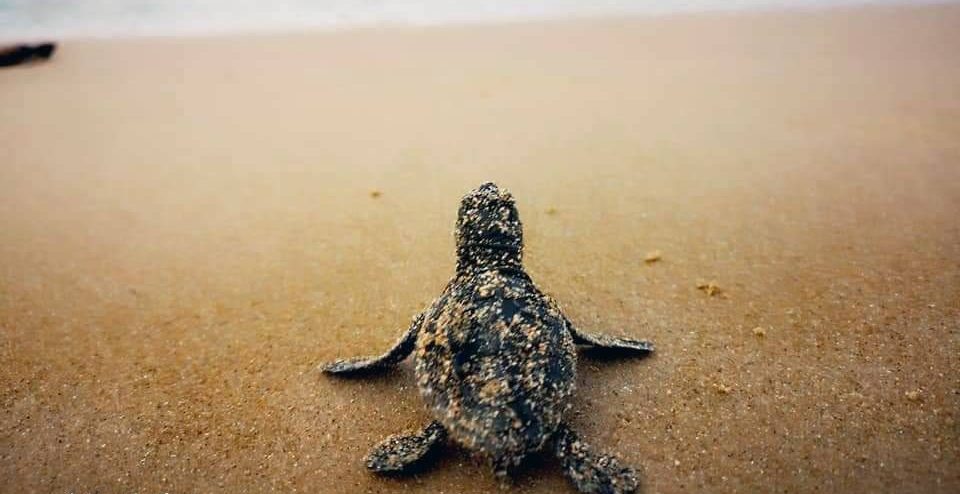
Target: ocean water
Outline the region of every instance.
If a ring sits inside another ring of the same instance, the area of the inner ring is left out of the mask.
[[[933,3],[921,0],[158,0],[157,0],[0,0],[0,39],[44,38],[196,34],[247,31],[322,29],[385,24],[435,24],[510,21],[578,16],[608,16],[624,14],[659,14],[679,12],[768,8],[814,8],[863,4],[916,3]]]

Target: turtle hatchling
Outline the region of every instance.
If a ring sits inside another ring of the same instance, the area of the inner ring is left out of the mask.
[[[654,351],[650,342],[587,333],[576,328],[551,298],[540,291],[522,266],[522,227],[513,196],[493,183],[484,183],[461,200],[456,227],[457,266],[455,274],[442,293],[423,313],[419,314],[396,344],[382,356],[338,360],[323,367],[324,372],[340,376],[358,375],[393,367],[413,352],[417,384],[434,420],[418,431],[392,436],[377,445],[366,459],[366,467],[379,474],[397,474],[424,466],[423,460],[448,439],[489,459],[496,476],[504,483],[528,455],[546,449],[556,455],[563,470],[579,491],[586,493],[624,493],[636,490],[638,482],[634,470],[621,464],[617,457],[597,453],[577,435],[563,418],[575,386],[577,346],[593,347],[594,351],[643,356]]]

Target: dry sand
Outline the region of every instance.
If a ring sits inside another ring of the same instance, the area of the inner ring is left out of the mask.
[[[434,469],[410,479],[379,479],[365,472],[361,458],[381,437],[427,421],[407,363],[397,371],[368,381],[330,381],[314,370],[321,361],[385,350],[417,310],[439,293],[453,269],[452,229],[459,195],[490,178],[515,192],[526,228],[528,270],[582,328],[652,339],[660,351],[647,361],[582,361],[572,421],[590,442],[640,468],[647,492],[960,492],[960,67],[960,7],[674,17],[195,39],[90,40],[65,43],[52,63],[0,72],[0,489],[4,492],[490,492],[498,486],[486,465],[451,447]],[[555,462],[542,459],[517,480],[516,492],[570,492]],[[656,249],[661,260],[643,262]]]

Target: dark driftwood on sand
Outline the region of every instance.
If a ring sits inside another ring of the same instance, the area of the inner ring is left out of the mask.
[[[55,43],[41,43],[43,44],[31,45],[24,44],[13,46],[8,48],[0,49],[0,67],[14,66],[37,60],[47,60],[52,56],[56,48]]]

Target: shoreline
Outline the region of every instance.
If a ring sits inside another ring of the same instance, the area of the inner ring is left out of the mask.
[[[575,24],[612,24],[641,22],[645,20],[663,21],[734,16],[799,15],[819,15],[868,13],[908,11],[919,9],[960,7],[960,0],[924,0],[919,3],[908,3],[904,0],[866,0],[838,5],[830,4],[828,0],[820,4],[802,5],[775,5],[736,7],[696,10],[676,10],[589,14],[558,14],[554,16],[519,18],[502,18],[467,20],[449,20],[433,22],[391,21],[372,21],[368,23],[319,25],[252,27],[226,26],[219,28],[187,28],[180,30],[172,28],[165,32],[161,28],[151,32],[118,32],[99,35],[94,33],[79,31],[47,35],[26,33],[22,36],[5,36],[0,33],[0,44],[24,43],[54,40],[60,42],[120,41],[129,40],[201,39],[241,37],[312,36],[359,32],[391,32],[463,30],[504,27],[545,27]]]

